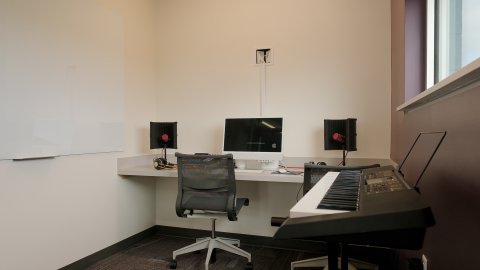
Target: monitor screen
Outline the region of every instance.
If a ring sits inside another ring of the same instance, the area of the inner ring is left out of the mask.
[[[233,153],[235,158],[254,159],[257,157],[261,159],[261,155],[255,155],[256,153],[260,154],[261,153],[281,154],[282,150],[282,138],[283,118],[278,117],[274,118],[229,118],[225,119],[223,153]],[[239,154],[243,151],[243,155]],[[248,154],[252,152],[252,156]]]
[[[150,122],[150,149],[166,148],[173,149],[177,149],[177,122]]]

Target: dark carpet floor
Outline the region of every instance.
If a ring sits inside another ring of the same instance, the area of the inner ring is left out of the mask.
[[[88,270],[151,270],[170,269],[169,267],[172,256],[172,251],[190,244],[195,241],[190,239],[166,236],[161,235],[157,235],[146,239],[127,249],[104,259],[89,267]],[[241,244],[241,248],[251,253],[253,266],[254,270],[290,270],[290,262],[319,256],[318,254],[295,251],[245,245]],[[218,250],[215,263],[209,265],[209,270],[245,269],[247,262],[245,258],[220,250]],[[177,257],[177,270],[195,270],[204,269],[204,265],[206,256],[205,250],[197,254],[193,253],[189,254],[181,255]],[[306,270],[309,268],[301,268]]]

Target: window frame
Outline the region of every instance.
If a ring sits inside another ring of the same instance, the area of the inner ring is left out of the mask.
[[[428,0],[428,4],[426,10],[426,27],[430,27],[434,26],[434,31],[426,31],[426,47],[425,55],[426,61],[425,90],[405,102],[397,107],[397,111],[402,111],[407,112],[446,97],[480,86],[480,57],[470,63],[459,69],[458,66],[461,65],[461,54],[457,51],[462,49],[458,44],[458,40],[451,39],[447,39],[447,46],[441,49],[438,45],[439,43],[440,33],[437,26],[440,22],[435,14],[439,14],[439,0]],[[441,61],[446,61],[439,58],[439,53],[452,54],[457,58],[452,62],[447,62],[444,70],[435,68],[442,65]],[[440,80],[438,79],[448,70],[457,70],[453,72]],[[454,11],[458,15],[459,10],[458,3]],[[454,27],[458,28],[462,26],[457,23]],[[442,23],[451,23],[446,20]]]

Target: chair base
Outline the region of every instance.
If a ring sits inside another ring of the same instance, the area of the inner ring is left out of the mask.
[[[211,259],[212,253],[214,249],[221,249],[234,254],[247,258],[248,262],[247,267],[248,269],[251,264],[251,254],[239,248],[240,244],[240,240],[226,238],[216,237],[215,238],[209,237],[198,239],[195,243],[177,250],[173,251],[173,260],[170,266],[171,270],[176,268],[176,256],[197,251],[207,249],[207,255],[205,263],[205,270],[208,270],[209,263]]]
[[[291,263],[291,270],[294,270],[295,268],[310,267],[323,267],[323,270],[328,270],[328,256],[322,256],[324,257],[320,257],[297,261]],[[378,270],[378,266],[374,264],[354,259],[349,259],[348,266],[348,270],[366,269],[367,270]],[[340,264],[340,258],[338,258]]]

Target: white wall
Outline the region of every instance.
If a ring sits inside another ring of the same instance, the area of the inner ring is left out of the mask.
[[[1,58],[0,65],[0,84],[5,98],[0,99],[0,125],[4,129],[0,134],[0,159],[23,158],[116,151],[122,150],[123,136],[124,95],[122,90],[124,83],[124,37],[122,17],[106,9],[90,4],[93,1],[56,1],[51,5],[45,5],[45,1],[6,1],[2,1],[0,11],[0,31],[2,38],[0,45]]]
[[[52,159],[16,162],[9,160],[0,160],[0,269],[57,269],[93,253],[150,227],[155,224],[155,180],[144,178],[122,178],[116,175],[116,157],[147,153],[148,143],[148,121],[156,115],[156,74],[157,64],[155,56],[157,50],[155,35],[156,0],[72,0],[72,4],[80,4],[92,9],[102,9],[121,17],[124,40],[123,47],[124,72],[124,89],[117,89],[124,92],[125,101],[124,108],[124,152],[65,156]],[[57,9],[64,1],[43,0],[44,6],[36,12],[44,12],[46,18],[63,11]],[[16,20],[29,21],[22,12],[10,17]],[[0,8],[7,8],[18,1],[1,1]],[[52,54],[48,56],[56,61],[59,56]],[[3,89],[0,88],[2,99],[6,98]],[[57,32],[58,35],[68,35],[72,33]],[[22,5],[29,5],[28,1],[23,1]],[[32,37],[32,44],[37,41]],[[65,15],[66,22],[70,19]]]
[[[267,89],[266,116],[283,116],[285,124],[284,135],[284,152],[285,156],[324,157],[341,157],[340,151],[323,151],[323,119],[357,118],[358,151],[350,153],[348,157],[379,158],[389,158],[390,136],[390,2],[382,0],[357,1],[353,0],[329,1],[305,0],[296,1],[258,0],[231,1],[211,0],[198,1],[194,0],[164,0],[159,2],[159,14],[158,31],[160,56],[158,112],[156,121],[178,121],[178,151],[221,153],[223,121],[227,117],[254,117],[260,115],[260,98],[261,68],[255,65],[255,49],[268,46],[274,49],[274,64],[266,67]],[[238,188],[251,198],[251,206],[244,210],[237,224],[228,224],[218,229],[250,234],[271,235],[275,231],[269,227],[270,214],[286,215],[293,204],[299,186],[292,184],[266,184],[240,183]],[[157,224],[174,226],[197,227],[197,222],[177,219],[173,211],[176,187],[172,181],[157,181]],[[208,229],[208,222],[202,226]]]
[[[314,1],[310,0],[290,1],[265,0],[227,1],[212,0],[202,1],[187,0],[183,1],[164,0],[160,2],[159,35],[160,62],[159,79],[160,83],[158,120],[175,120],[179,122],[179,150],[187,152],[220,152],[224,117],[258,116],[260,111],[259,105],[261,68],[255,66],[255,49],[270,45],[274,51],[274,64],[267,67],[267,102],[266,115],[285,116],[284,148],[285,156],[339,156],[339,152],[324,152],[323,147],[323,119],[328,118],[358,117],[358,151],[349,154],[353,157],[389,158],[390,106],[390,27],[389,2],[380,0],[356,1],[352,0],[332,1]]]
[[[390,120],[389,107],[390,101],[389,2],[380,0],[356,1],[352,0],[332,1],[302,0],[298,1],[250,0],[241,1],[147,0],[81,0],[84,5],[106,9],[122,17],[125,40],[124,70],[125,82],[125,143],[124,152],[59,157],[54,159],[17,162],[6,160],[0,162],[0,255],[0,269],[57,269],[139,232],[155,224],[208,229],[208,221],[195,223],[177,218],[174,213],[175,179],[156,180],[141,177],[121,178],[116,175],[116,157],[150,153],[148,149],[148,121],[179,121],[179,151],[220,153],[223,119],[229,116],[259,116],[260,70],[254,64],[255,48],[270,46],[274,49],[274,65],[267,67],[267,101],[266,114],[285,116],[285,152],[287,156],[336,156],[340,153],[323,151],[323,118],[358,117],[358,152],[350,153],[351,157],[388,158]],[[294,203],[298,184],[246,183],[238,184],[239,193],[250,197],[252,205],[242,211],[239,221],[219,223],[219,230],[270,236],[274,230],[269,227],[270,215],[286,215],[289,207]],[[41,12],[62,12],[55,9],[60,0],[43,0],[46,8]],[[3,0],[2,5],[19,1]],[[21,21],[23,14],[14,17]]]

